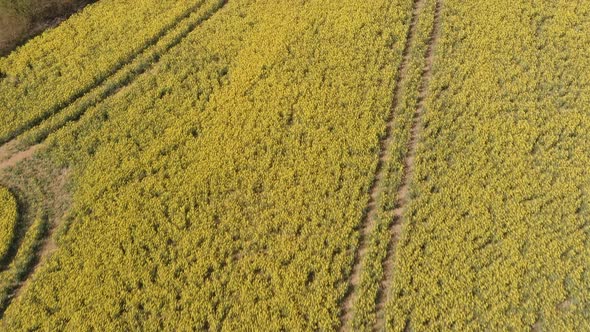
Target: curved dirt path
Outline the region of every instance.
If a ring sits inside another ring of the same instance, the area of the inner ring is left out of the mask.
[[[68,206],[69,206],[71,198],[66,189],[69,173],[69,169],[61,169],[56,176],[48,189],[48,195],[46,203],[46,209],[52,211],[52,215],[48,216],[48,221],[47,230],[44,235],[39,244],[33,260],[27,271],[20,282],[16,284],[10,296],[11,301],[18,297],[31,281],[39,267],[43,265],[47,260],[58,248],[55,233],[62,223]]]
[[[4,161],[0,162],[0,172],[6,169],[14,166],[20,162],[33,156],[37,150],[41,147],[41,144],[31,146],[24,151],[20,151],[5,157],[0,156],[0,160],[5,159]],[[4,146],[0,148],[1,150]],[[9,144],[11,143],[7,143],[7,145]]]

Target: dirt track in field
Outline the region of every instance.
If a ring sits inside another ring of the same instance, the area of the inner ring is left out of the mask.
[[[56,241],[55,233],[63,221],[70,202],[71,198],[66,188],[69,174],[69,169],[63,169],[57,175],[54,180],[50,185],[48,189],[48,198],[46,204],[46,209],[51,212],[48,223],[48,230],[40,243],[34,261],[23,278],[21,282],[16,285],[11,295],[11,299],[17,298],[27,286],[33,278],[32,278],[39,267],[43,265],[51,255],[58,247]]]
[[[435,60],[435,51],[437,42],[440,35],[440,16],[442,4],[442,0],[438,0],[436,3],[433,27],[428,43],[425,59],[425,65],[423,70],[418,102],[414,115],[410,138],[407,153],[404,159],[404,173],[401,184],[396,195],[397,199],[394,212],[394,221],[390,230],[391,234],[390,242],[383,268],[384,273],[380,288],[381,297],[379,295],[376,307],[377,315],[377,322],[374,330],[380,331],[384,330],[386,322],[385,311],[385,306],[388,301],[391,290],[393,278],[396,246],[400,238],[404,215],[407,206],[409,201],[410,185],[414,172],[414,167],[416,154],[421,132],[421,124],[429,85],[432,75],[432,67]],[[407,331],[410,326],[406,326]]]
[[[341,330],[352,330],[351,326],[354,308],[354,304],[363,266],[362,265],[368,249],[368,237],[375,228],[376,224],[377,208],[377,199],[382,191],[383,187],[382,182],[385,177],[386,173],[384,166],[391,158],[391,147],[393,139],[392,135],[394,120],[394,110],[397,109],[401,96],[401,87],[407,75],[408,68],[408,64],[410,60],[410,49],[415,38],[417,27],[417,15],[424,4],[424,0],[414,0],[410,23],[402,55],[402,60],[398,68],[396,80],[393,93],[393,99],[389,117],[386,124],[385,133],[380,142],[380,151],[379,158],[373,182],[369,190],[369,199],[365,209],[365,213],[360,232],[359,246],[356,252],[354,264],[349,280],[349,290],[342,305]]]
[[[20,162],[33,156],[35,152],[39,149],[41,145],[34,145],[23,151],[16,152],[16,153],[5,156],[1,154],[8,153],[8,152],[3,151],[4,146],[0,148],[0,160],[4,159],[4,161],[0,162],[0,171],[14,166]]]

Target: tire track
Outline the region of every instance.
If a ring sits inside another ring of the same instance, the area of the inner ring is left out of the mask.
[[[19,195],[21,221],[24,229],[17,240],[18,245],[12,259],[0,274],[3,280],[0,286],[0,324],[5,312],[29,283],[37,268],[43,265],[51,255],[58,247],[56,241],[62,222],[66,219],[68,208],[71,203],[71,196],[68,188],[70,177],[70,171],[66,168],[59,168],[41,159],[36,159],[20,171],[24,173],[17,175],[11,174],[2,180],[22,194]]]
[[[9,158],[1,162],[0,163],[0,171],[2,171],[7,168],[15,166],[19,162],[29,158],[34,155],[35,152],[39,149],[40,145],[34,145],[23,151],[20,151],[11,155]]]
[[[375,172],[374,180],[369,189],[369,199],[365,208],[365,212],[360,233],[359,245],[355,255],[354,265],[349,280],[349,290],[343,302],[340,331],[352,330],[351,326],[354,308],[354,302],[357,295],[356,292],[360,282],[364,259],[368,250],[368,238],[375,228],[377,220],[377,199],[383,190],[383,181],[386,176],[387,171],[384,166],[391,158],[391,147],[393,140],[394,111],[397,109],[401,95],[401,87],[406,78],[410,59],[410,49],[415,39],[418,13],[424,4],[424,0],[414,0],[412,7],[412,12],[405,43],[402,53],[402,60],[397,70],[398,75],[395,82],[393,93],[393,100],[389,115],[386,122],[385,133],[380,142],[380,150],[378,162]]]
[[[400,237],[406,209],[410,199],[409,197],[411,180],[414,173],[416,153],[420,137],[422,118],[424,112],[425,102],[428,92],[429,85],[432,75],[432,68],[435,58],[435,50],[440,34],[440,16],[442,4],[442,0],[436,0],[433,28],[429,38],[425,58],[424,68],[422,72],[420,91],[413,119],[407,153],[404,159],[404,172],[401,184],[397,191],[396,209],[394,211],[394,219],[390,229],[391,235],[389,246],[385,260],[383,264],[384,268],[384,273],[380,288],[381,296],[379,296],[376,308],[377,316],[377,321],[375,326],[375,330],[380,331],[384,330],[386,322],[385,312],[385,308],[390,296],[393,278],[396,247]],[[408,321],[405,328],[406,330],[410,329]]]
[[[45,190],[45,197],[42,208],[46,211],[52,212],[44,217],[45,222],[39,239],[35,246],[35,253],[30,259],[29,263],[16,283],[10,288],[10,292],[3,307],[0,307],[0,320],[13,301],[18,298],[31,281],[33,276],[39,267],[43,265],[51,255],[57,250],[58,246],[56,242],[56,233],[64,220],[67,208],[70,203],[71,198],[66,188],[69,177],[69,169],[63,169],[59,171],[51,171],[52,181]]]

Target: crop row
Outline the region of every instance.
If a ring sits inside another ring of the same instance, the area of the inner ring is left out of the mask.
[[[13,230],[11,236],[7,243],[8,247],[8,255],[3,256],[2,266],[0,272],[0,317],[2,317],[4,311],[14,296],[16,288],[23,279],[28,273],[36,258],[36,254],[48,226],[44,202],[47,199],[43,195],[38,181],[30,174],[27,174],[26,184],[27,192],[19,195],[19,202],[26,202],[26,204],[19,205],[18,214],[14,220]],[[16,215],[17,209],[16,201],[13,196],[9,203],[11,209]],[[20,185],[16,186],[10,182],[10,187],[20,188]],[[2,328],[6,330],[6,327],[2,324]]]

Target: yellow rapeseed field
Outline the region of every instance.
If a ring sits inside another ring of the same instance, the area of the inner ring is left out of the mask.
[[[590,329],[590,173],[590,113],[586,110],[590,96],[590,4],[581,1],[339,0],[100,0],[0,60],[0,331],[489,331],[582,331]]]

